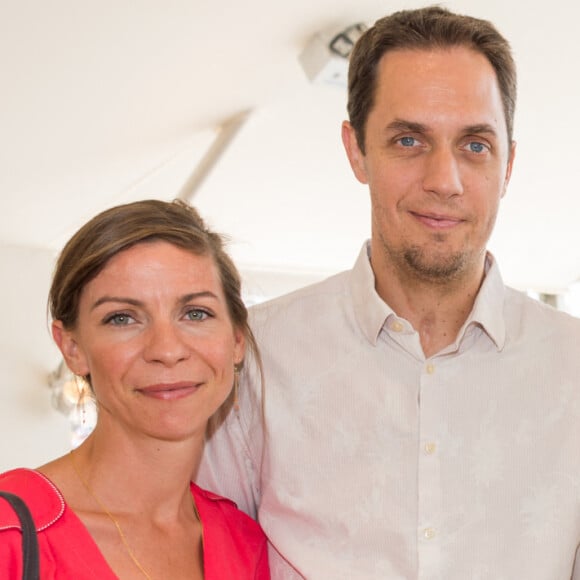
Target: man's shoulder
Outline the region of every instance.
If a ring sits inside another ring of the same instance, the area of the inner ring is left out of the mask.
[[[553,307],[520,291],[506,287],[504,309],[506,317],[511,323],[530,330],[535,330],[542,333],[557,334],[563,337],[575,337],[580,341],[580,318]]]
[[[329,309],[334,310],[337,306],[336,301],[348,294],[348,282],[350,271],[344,271],[326,278],[320,281],[255,305],[250,308],[250,319],[256,322],[281,316],[285,318],[292,312],[300,316],[310,315],[313,311],[318,312]]]

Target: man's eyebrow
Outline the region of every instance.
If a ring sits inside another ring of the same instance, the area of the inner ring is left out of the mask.
[[[419,133],[428,133],[429,131],[428,127],[420,123],[401,119],[395,119],[385,127],[385,131],[389,131],[393,130],[406,132]],[[478,124],[470,125],[463,127],[463,132],[466,134],[483,134],[485,133],[494,135],[498,134],[496,130],[492,125],[485,123],[480,123]]]
[[[487,133],[495,135],[498,134],[496,130],[493,126],[486,123],[481,123],[483,124],[478,124],[472,125],[465,127],[464,132],[467,134],[478,134]]]
[[[427,127],[420,123],[409,121],[402,119],[395,119],[386,126],[385,129],[387,131],[392,130],[405,131],[419,133],[423,133],[427,132]]]

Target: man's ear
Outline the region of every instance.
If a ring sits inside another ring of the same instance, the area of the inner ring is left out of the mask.
[[[87,361],[84,352],[78,343],[74,331],[65,329],[61,321],[57,320],[52,322],[51,330],[53,338],[59,349],[68,367],[76,375],[86,377],[89,373]]]
[[[514,161],[516,153],[516,142],[512,141],[510,148],[508,161],[506,171],[503,187],[503,189],[501,197],[503,197],[506,193],[509,182],[511,177],[513,166]]]
[[[359,146],[355,131],[351,124],[347,121],[344,121],[342,125],[342,139],[344,147],[352,169],[355,176],[361,183],[366,184],[368,183],[368,179],[365,162],[365,157]]]

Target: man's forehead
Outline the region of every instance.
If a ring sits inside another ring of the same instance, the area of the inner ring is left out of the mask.
[[[406,99],[412,102],[418,97],[426,99],[423,104],[427,106],[439,103],[444,106],[448,101],[452,105],[453,100],[470,101],[485,103],[489,101],[493,105],[502,104],[501,93],[495,70],[487,58],[482,54],[468,47],[459,46],[444,49],[416,50],[397,50],[384,54],[379,64],[375,97]]]

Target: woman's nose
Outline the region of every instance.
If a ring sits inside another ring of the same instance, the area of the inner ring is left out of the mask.
[[[190,350],[180,329],[170,322],[156,323],[148,330],[149,336],[144,352],[145,359],[152,362],[159,362],[167,366],[172,366],[189,357]]]

